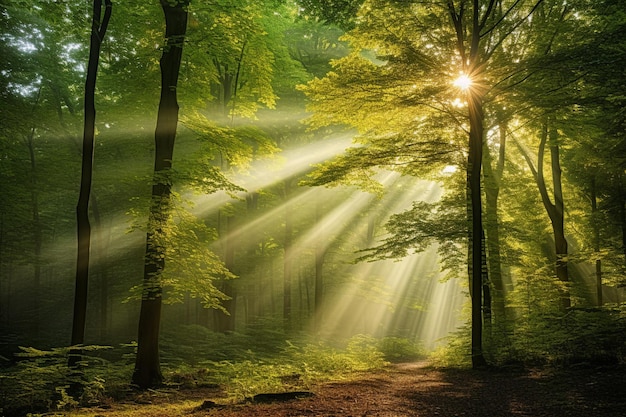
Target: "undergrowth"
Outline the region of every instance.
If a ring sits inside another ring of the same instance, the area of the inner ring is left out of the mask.
[[[70,369],[67,364],[70,351],[68,347],[43,350],[30,347],[21,347],[16,356],[17,361],[14,366],[2,370],[0,377],[0,416],[17,416],[32,413],[42,413],[68,410],[81,405],[86,406],[100,404],[105,398],[120,397],[127,393],[132,369],[131,365],[122,358],[114,363],[99,356],[102,351],[111,348],[104,346],[83,346],[81,360],[77,369]]]
[[[623,364],[626,360],[626,305],[607,305],[602,308],[571,308],[563,312],[535,312],[531,314],[519,314],[508,322],[485,333],[483,344],[483,352],[489,364],[497,367],[506,366],[554,366],[559,367],[577,365],[601,366]],[[447,338],[447,344],[433,353],[430,358],[434,365],[440,367],[471,367],[470,327],[466,326]]]
[[[229,399],[235,401],[241,400],[262,392],[279,392],[300,389],[308,389],[311,385],[322,381],[344,379],[355,373],[381,368],[388,363],[379,347],[379,340],[366,336],[356,336],[349,340],[345,346],[337,347],[325,342],[283,341],[283,347],[277,349],[271,356],[264,352],[247,350],[239,353],[239,360],[201,360],[192,366],[187,365],[173,369],[168,376],[169,380],[187,387],[216,385],[221,387]]]
[[[180,326],[175,332],[164,336],[162,346],[162,367],[166,382],[165,386],[152,392],[156,395],[180,389],[211,387],[221,390],[225,401],[239,401],[263,392],[279,392],[307,389],[319,382],[349,378],[356,373],[378,369],[393,361],[417,358],[422,351],[410,342],[399,338],[374,339],[368,336],[356,336],[339,345],[303,337],[287,340],[276,334],[268,334],[263,337],[259,334],[219,334],[197,326]],[[35,413],[61,412],[80,406],[100,405],[125,398],[133,392],[130,382],[133,369],[135,344],[117,347],[95,346],[83,347],[83,355],[79,374],[67,367],[69,348],[42,350],[31,348],[21,348],[14,365],[1,371],[0,378],[0,416],[17,416]]]

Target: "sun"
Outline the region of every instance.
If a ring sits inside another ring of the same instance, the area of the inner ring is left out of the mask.
[[[472,79],[466,74],[462,73],[454,80],[453,85],[461,89],[462,90],[467,90],[471,87],[472,83]]]

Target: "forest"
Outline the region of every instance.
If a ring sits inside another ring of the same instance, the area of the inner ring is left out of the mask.
[[[626,0],[166,0],[143,2],[48,0],[0,0],[0,416],[57,415],[143,396],[165,396],[188,389],[218,389],[220,404],[232,404],[269,393],[310,393],[317,385],[404,364],[435,369],[475,372],[509,369],[606,369],[625,375],[626,341]]]

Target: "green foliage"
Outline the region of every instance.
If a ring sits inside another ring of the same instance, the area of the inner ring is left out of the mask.
[[[302,14],[307,17],[319,20],[328,24],[334,24],[347,29],[352,28],[354,24],[359,9],[364,0],[335,0],[322,2],[313,0],[298,0],[297,2],[301,9]]]
[[[70,369],[67,365],[70,348],[55,348],[48,350],[41,350],[31,347],[21,347],[21,352],[16,354],[19,361],[0,376],[0,386],[2,393],[0,397],[0,408],[7,415],[16,415],[34,412],[41,413],[53,410],[62,411],[82,405],[95,405],[101,403],[110,397],[120,397],[126,392],[132,369],[131,365],[125,361],[111,362],[103,358],[104,351],[112,348],[105,346],[82,346],[83,355],[78,369]],[[80,392],[80,397],[75,397],[69,393],[73,391]]]
[[[287,341],[280,335],[273,332],[250,335],[236,333],[227,335],[212,332],[198,326],[186,326],[163,338],[164,365],[168,370],[168,380],[175,385],[187,387],[218,385],[222,387],[230,398],[239,400],[263,392],[272,392],[308,388],[314,383],[346,378],[355,373],[380,368],[386,364],[379,340],[366,336],[355,336],[339,347],[324,342],[312,342],[308,340]],[[409,346],[399,341],[384,343],[388,353],[402,354],[406,357],[411,354]],[[261,350],[252,351],[249,346],[260,347]]]
[[[332,69],[330,62],[335,59],[338,59],[347,55],[349,51],[346,43],[340,39],[344,32],[336,27],[325,25],[310,19],[300,19],[285,29],[285,42],[289,50],[290,55],[304,67],[309,75],[302,82],[306,81],[312,77],[322,77]]]
[[[223,360],[241,361],[260,357],[265,358],[270,357],[282,349],[284,342],[284,335],[282,331],[266,329],[262,332],[249,331],[245,333],[232,333],[226,334],[212,331],[203,326],[197,325],[179,325],[164,332],[161,343],[162,359],[165,366],[173,370],[181,366],[197,367],[203,361],[219,362]],[[254,347],[254,352],[250,349]]]
[[[626,309],[622,308],[591,309],[571,309],[565,315],[547,314],[537,314],[528,318],[525,324],[515,331],[515,337],[509,351],[503,352],[499,360],[504,362],[543,363],[558,365],[569,365],[578,363],[601,364],[614,364],[624,361],[626,353]]]
[[[192,214],[184,204],[178,204],[173,207],[167,222],[167,227],[158,229],[154,233],[154,239],[160,246],[165,248],[166,266],[158,282],[154,282],[154,286],[163,288],[166,294],[164,301],[168,303],[182,302],[186,294],[199,299],[205,308],[221,308],[221,302],[227,298],[213,283],[216,278],[234,279],[235,277],[214,252],[209,249],[209,244],[217,238],[216,232]],[[144,283],[131,287],[131,299],[137,299],[141,297],[145,289]]]
[[[383,355],[378,349],[377,340],[369,336],[357,335],[349,339],[343,351],[323,343],[309,343],[303,346],[298,346],[289,342],[286,352],[290,361],[302,372],[302,379],[309,383],[331,379],[335,379],[343,375],[382,367],[385,363]]]
[[[450,367],[465,368],[469,368],[472,366],[471,357],[471,327],[467,325],[447,337],[445,345],[440,346],[431,353],[429,358],[433,366],[446,368]]]
[[[573,308],[565,313],[551,312],[537,312],[526,314],[518,309],[516,317],[510,318],[506,331],[498,332],[494,331],[488,344],[490,363],[496,366],[508,366],[512,365],[531,366],[540,365],[561,366],[584,365],[592,366],[615,365],[626,361],[626,305],[614,306],[602,308]],[[465,327],[455,334],[448,337],[447,344],[434,352],[430,357],[433,365],[443,367],[467,367],[471,366],[469,328]]]
[[[396,337],[385,337],[379,341],[377,345],[379,350],[383,355],[385,360],[394,363],[410,362],[425,358],[427,355],[423,347],[406,338]]]
[[[206,115],[196,112],[180,119],[182,123],[196,135],[202,147],[198,153],[202,166],[220,166],[225,171],[229,168],[234,168],[243,171],[247,170],[254,159],[269,156],[278,152],[276,144],[266,132],[254,126],[245,126],[229,127],[221,126],[209,119]],[[242,191],[241,187],[232,186],[229,188],[224,186],[213,188],[212,192],[218,189],[225,189],[229,191]]]

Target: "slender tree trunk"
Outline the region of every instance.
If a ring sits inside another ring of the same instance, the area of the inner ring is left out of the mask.
[[[178,118],[177,85],[187,24],[187,11],[188,1],[174,2],[167,0],[161,0],[166,25],[165,34],[166,41],[160,62],[161,74],[161,93],[155,135],[155,152],[154,179],[146,245],[142,298],[138,330],[138,343],[135,369],[132,378],[132,383],[143,389],[162,385],[163,378],[160,367],[159,348],[159,337],[162,297],[162,289],[160,278],[165,265],[165,256],[166,248],[163,239],[170,214],[171,182],[169,175],[171,169]]]
[[[617,178],[618,184],[618,190],[619,208],[618,206],[619,214],[619,218],[622,237],[621,246],[622,253],[624,256],[624,267],[626,270],[626,193],[624,192],[623,179],[622,175],[618,174]]]
[[[502,272],[500,245],[500,237],[498,207],[498,201],[500,188],[500,184],[503,172],[506,140],[506,123],[500,119],[499,125],[500,140],[499,154],[495,169],[492,166],[492,159],[488,149],[485,150],[484,157],[483,175],[485,184],[485,219],[486,241],[488,258],[487,258],[489,277],[492,291],[493,311],[495,324],[502,323],[505,319],[506,294],[505,293]]]
[[[285,331],[290,331],[292,327],[292,291],[293,269],[293,254],[294,250],[292,241],[293,229],[290,201],[291,187],[291,179],[286,179],[284,184],[285,188],[285,218],[284,241],[283,285],[283,316]]]
[[[0,328],[2,328],[5,323],[9,323],[8,318],[8,314],[9,310],[7,301],[3,300],[4,294],[8,294],[4,287],[4,277],[5,279],[4,267],[6,260],[6,255],[7,251],[5,247],[4,240],[4,213],[0,208]]]
[[[91,225],[89,219],[89,204],[92,182],[94,150],[96,109],[95,104],[95,89],[102,41],[106,33],[112,10],[111,0],[104,0],[104,16],[102,0],[94,0],[90,41],[90,50],[85,84],[84,107],[84,123],[82,149],[81,181],[78,202],[76,207],[77,229],[77,253],[71,342],[72,346],[82,345],[84,341],[86,321],[91,240]],[[82,354],[81,349],[71,349],[68,361],[69,368],[77,368]],[[80,394],[81,387],[77,384],[71,387],[72,394]]]
[[[34,257],[33,268],[33,280],[32,303],[34,307],[32,322],[32,331],[34,336],[38,339],[40,330],[39,327],[40,323],[39,314],[41,307],[41,269],[43,240],[39,204],[37,164],[35,153],[34,137],[36,130],[34,126],[26,139],[26,143],[28,148],[31,173],[30,196],[31,194],[31,209],[33,237],[33,253]]]
[[[468,2],[461,1],[458,10],[454,1],[448,0],[447,5],[456,35],[457,45],[457,50],[460,56],[463,73],[472,79],[474,85],[467,90],[468,112],[470,129],[469,137],[467,167],[468,231],[468,271],[472,309],[471,317],[472,335],[472,364],[475,369],[487,365],[484,358],[482,340],[483,328],[482,309],[483,303],[482,280],[478,278],[482,269],[482,237],[483,231],[482,216],[481,181],[482,159],[484,128],[483,97],[479,87],[481,66],[480,58],[481,38],[481,31],[491,12],[492,8],[488,7],[482,20],[480,18],[481,7],[480,0],[472,0],[471,23],[467,24],[465,15]]]
[[[468,178],[471,206],[471,242],[471,262],[472,278],[470,284],[471,288],[472,306],[472,364],[475,369],[486,365],[483,353],[482,336],[483,332],[482,307],[482,279],[479,279],[483,261],[483,235],[481,185],[481,174],[483,139],[483,119],[482,98],[477,95],[469,94],[468,104],[469,108],[470,131],[468,161]]]
[[[259,316],[259,306],[262,302],[260,294],[262,294],[258,271],[258,257],[256,252],[262,242],[254,232],[249,232],[245,238],[248,243],[245,250],[246,258],[245,269],[247,275],[251,278],[252,282],[251,287],[249,285],[246,297],[246,326]],[[258,210],[259,193],[254,191],[246,194],[246,217],[247,221],[253,221],[257,218]]]
[[[566,286],[569,282],[567,254],[568,256],[568,243],[565,237],[564,226],[564,203],[561,182],[561,170],[559,158],[559,149],[556,130],[547,120],[543,125],[542,134],[538,154],[537,180],[543,203],[551,222],[555,244],[555,269],[557,278]],[[554,204],[549,197],[543,174],[543,164],[545,149],[549,138],[549,143],[551,158],[551,166],[553,185]],[[561,301],[563,308],[569,308],[571,304],[569,290],[567,287],[561,290]]]
[[[109,276],[108,253],[108,249],[110,241],[110,228],[105,229],[103,226],[97,198],[93,193],[90,198],[96,234],[95,232],[97,245],[95,246],[98,250],[96,263],[99,276],[100,288],[99,298],[100,310],[99,320],[100,330],[100,340],[105,344],[108,338],[109,312]]]
[[[228,314],[218,310],[215,311],[216,325],[216,330],[222,333],[234,332],[235,328],[235,324],[237,304],[237,296],[236,289],[232,280],[224,277],[220,290],[229,298],[223,301],[223,306]],[[224,243],[224,264],[229,271],[234,271],[235,267],[235,247],[236,245],[234,235],[235,228],[234,225],[235,221],[233,216],[228,215],[226,218],[226,229]]]
[[[315,253],[315,267],[314,290],[314,331],[319,333],[323,320],[324,286],[323,271],[323,267],[327,250],[327,244],[324,242],[316,242]],[[316,200],[316,222],[319,222],[320,218],[320,202]]]
[[[590,192],[592,215],[592,225],[594,237],[593,239],[594,243],[594,250],[596,253],[597,258],[595,263],[596,285],[597,305],[602,307],[603,303],[602,282],[602,265],[599,253],[600,249],[600,232],[598,215],[599,216],[597,205],[597,189],[595,176],[593,176],[591,180],[591,188]]]
[[[323,319],[324,287],[323,272],[323,268],[326,251],[326,249],[320,243],[315,249],[315,268],[314,291],[314,329],[317,333],[320,330]]]
[[[481,277],[483,296],[483,304],[482,308],[483,312],[483,327],[487,331],[489,339],[491,336],[492,314],[492,294],[487,261],[488,256],[487,251],[485,235],[484,230],[483,230],[481,238]]]

